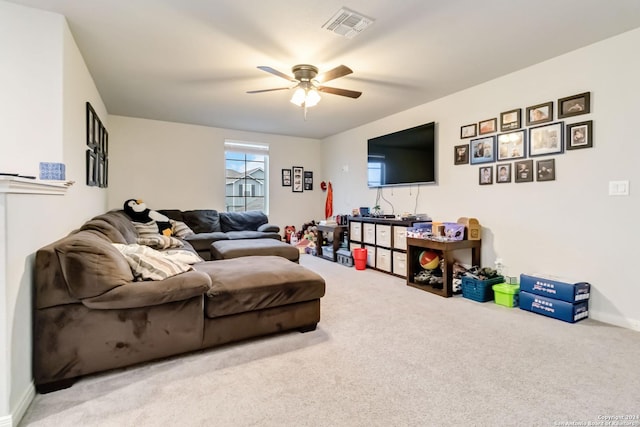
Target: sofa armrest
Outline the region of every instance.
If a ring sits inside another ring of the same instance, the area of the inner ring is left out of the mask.
[[[160,281],[149,281],[133,282],[115,288],[98,296],[83,299],[82,302],[86,307],[94,309],[125,309],[158,305],[171,302],[186,300],[196,296],[203,295],[211,288],[211,279],[207,274],[196,271],[188,271]]]
[[[276,225],[270,224],[263,224],[258,227],[257,231],[264,232],[274,232],[278,233],[280,231],[280,227]]]

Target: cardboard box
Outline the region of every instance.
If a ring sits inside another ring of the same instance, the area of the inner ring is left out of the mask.
[[[565,321],[570,323],[574,323],[588,317],[588,301],[583,301],[573,304],[568,302],[539,295],[524,291],[521,289],[519,296],[519,305],[521,309]]]
[[[462,218],[458,218],[457,223],[465,225],[466,231],[466,240],[481,240],[481,227],[478,220],[475,218],[460,217]]]
[[[521,274],[520,279],[520,290],[572,303],[588,300],[590,296],[590,284],[586,282],[578,282],[549,275],[539,274]]]

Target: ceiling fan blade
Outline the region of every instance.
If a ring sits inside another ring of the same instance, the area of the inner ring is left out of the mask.
[[[296,82],[297,80],[290,76],[286,74],[267,66],[258,66],[257,68],[282,78],[288,80],[292,82]]]
[[[323,86],[321,86],[317,88],[319,91],[348,97],[356,99],[357,98],[359,98],[362,94],[362,92],[343,89],[331,87]]]
[[[250,94],[268,92],[272,91],[287,90],[291,88],[292,87],[282,87],[280,88],[276,88],[260,90],[247,91],[246,93]]]
[[[340,65],[328,71],[317,76],[316,79],[318,82],[322,83],[351,74],[353,71],[348,67],[344,65]]]

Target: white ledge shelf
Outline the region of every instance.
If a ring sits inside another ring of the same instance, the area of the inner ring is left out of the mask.
[[[70,184],[69,182],[61,181],[46,181],[10,176],[0,176],[0,194],[8,193],[11,194],[31,194],[54,195],[65,195]]]

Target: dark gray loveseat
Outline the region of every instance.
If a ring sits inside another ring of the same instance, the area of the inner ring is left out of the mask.
[[[195,234],[185,238],[203,259],[211,260],[210,248],[214,241],[225,240],[271,238],[281,240],[279,225],[268,224],[268,217],[261,211],[233,212],[219,212],[215,210],[207,210],[203,209],[186,211],[171,209],[157,210],[172,220],[184,222]]]

